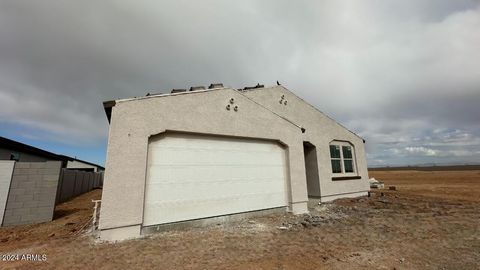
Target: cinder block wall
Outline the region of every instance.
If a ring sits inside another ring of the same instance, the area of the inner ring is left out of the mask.
[[[14,169],[8,197],[7,203],[2,226],[29,224],[51,221],[53,216],[57,189],[61,168],[61,161],[49,161],[47,162],[17,162]]]
[[[2,223],[5,209],[7,203],[7,199],[9,191],[13,170],[15,162],[14,161],[4,160],[0,160],[0,224]]]

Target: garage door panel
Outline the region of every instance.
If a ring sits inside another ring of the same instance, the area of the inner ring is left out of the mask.
[[[155,184],[149,186],[149,191],[156,196],[161,197],[166,202],[178,200],[187,201],[194,203],[198,200],[213,198],[224,197],[248,196],[252,194],[264,194],[266,195],[275,194],[282,199],[281,202],[283,202],[284,188],[276,184],[278,179],[273,179],[271,180],[260,181],[250,180],[228,181],[193,181],[181,183],[177,183],[167,182]],[[182,198],[178,198],[178,194],[189,195]],[[249,186],[249,190],[244,190],[245,186]]]
[[[200,166],[193,168],[190,166],[180,166],[172,167],[166,166],[158,170],[154,170],[150,169],[149,177],[151,182],[154,183],[164,181],[184,182],[193,181],[201,181],[202,179],[216,181],[223,181],[227,172],[228,174],[228,179],[235,179],[244,180],[253,179],[276,179],[284,177],[284,173],[281,166],[275,167],[252,167],[254,168],[237,167],[223,168],[223,170],[215,170],[215,166],[210,167]],[[195,170],[195,175],[192,175],[192,170]]]
[[[206,179],[191,179],[175,179],[171,178],[161,179],[153,179],[150,183],[149,187],[153,188],[157,186],[163,186],[162,188],[168,187],[169,185],[174,186],[185,186],[189,185],[198,186],[205,185],[211,188],[210,191],[214,191],[216,189],[212,189],[212,185],[226,185],[230,187],[234,187],[236,185],[242,186],[247,185],[260,185],[264,183],[268,185],[269,190],[283,188],[278,185],[278,178],[271,177],[261,178],[227,178],[223,177],[223,178],[214,179],[210,178]]]
[[[249,196],[223,197],[214,199],[210,198],[208,199],[198,200],[193,204],[189,201],[178,200],[160,204],[152,205],[151,211],[157,213],[163,213],[153,219],[146,216],[144,222],[144,226],[167,223],[218,216],[236,213],[259,210],[258,208],[250,204],[245,206],[245,200],[257,200],[259,204],[263,204],[265,209],[285,206],[283,202],[279,204],[270,203],[279,199],[276,194],[268,195],[257,195],[253,194]]]
[[[236,139],[221,137],[216,137],[210,136],[206,141],[205,138],[209,136],[195,135],[191,135],[185,134],[180,136],[174,135],[168,135],[163,137],[159,137],[152,140],[153,145],[151,145],[151,148],[168,148],[183,149],[187,147],[191,149],[205,149],[218,151],[223,150],[235,150],[239,151],[244,150],[249,150],[253,151],[260,152],[278,151],[277,145],[265,141],[260,143],[264,144],[263,148],[259,149],[256,144],[250,144],[248,145],[244,143],[246,139],[236,140]],[[215,146],[211,144],[212,140],[216,141],[215,142]],[[155,144],[160,141],[164,142],[161,144]]]
[[[187,220],[279,207],[286,206],[286,174],[285,150],[276,143],[256,140],[237,139],[189,135],[173,134],[162,138],[152,140],[149,145],[149,151],[145,197],[144,226]]]
[[[156,148],[153,153],[155,155],[152,159],[151,165],[162,166],[183,166],[181,165],[190,166],[258,166],[258,164],[262,164],[266,166],[278,166],[282,163],[280,152],[275,156],[270,152],[264,152],[246,151],[236,152],[231,156],[233,150],[221,152],[215,151],[208,152],[202,151],[189,151],[189,149],[185,149],[177,151],[170,151],[173,149],[161,148]],[[227,155],[231,155],[228,159],[223,158]],[[252,156],[254,156],[255,160],[252,160]]]

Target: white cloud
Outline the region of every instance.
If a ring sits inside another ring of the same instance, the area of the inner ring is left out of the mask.
[[[407,153],[414,154],[418,154],[428,156],[435,156],[439,154],[439,152],[435,150],[423,147],[406,147],[405,150]]]

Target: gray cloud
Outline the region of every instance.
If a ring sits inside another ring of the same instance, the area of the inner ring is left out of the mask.
[[[455,162],[480,161],[480,105],[480,67],[478,47],[480,43],[480,3],[476,1],[369,1],[360,3],[337,1],[244,1],[236,2],[214,1],[68,1],[0,1],[0,122],[35,128],[45,133],[41,139],[71,141],[62,138],[75,138],[75,144],[88,145],[105,139],[108,127],[101,105],[103,100],[142,95],[146,93],[217,82],[236,87],[260,83],[271,84],[278,80],[304,98],[366,138],[370,164],[428,162]]]

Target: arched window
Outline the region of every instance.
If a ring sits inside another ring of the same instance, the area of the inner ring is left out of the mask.
[[[356,175],[356,166],[354,148],[350,143],[341,141],[332,141],[330,144],[330,152],[332,171],[335,175],[340,175],[351,176]]]

